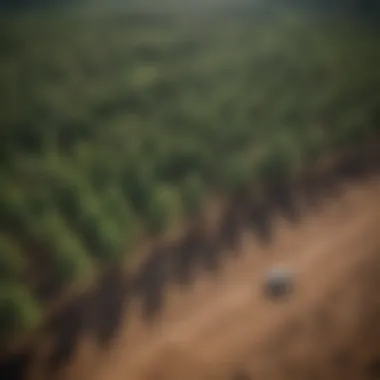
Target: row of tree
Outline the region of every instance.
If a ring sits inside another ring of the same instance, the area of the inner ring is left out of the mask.
[[[262,0],[266,3],[282,4],[294,6],[325,8],[346,9],[364,14],[372,14],[380,11],[380,3],[376,0]],[[86,4],[91,5],[91,3],[100,4],[104,2],[105,5],[111,3],[107,0],[83,0],[79,1],[67,0],[0,0],[0,7],[11,8],[28,8],[38,6],[61,6],[77,4]],[[118,0],[116,3],[126,7],[130,4],[134,4],[136,2],[129,0]],[[226,5],[225,1],[221,0],[213,2],[217,5],[220,3]],[[257,0],[247,0],[246,3],[257,3]]]

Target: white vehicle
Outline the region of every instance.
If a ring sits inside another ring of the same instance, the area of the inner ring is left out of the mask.
[[[281,298],[286,296],[293,292],[294,282],[294,275],[290,269],[284,268],[275,268],[270,270],[266,277],[265,282],[264,290],[267,297],[272,298]]]

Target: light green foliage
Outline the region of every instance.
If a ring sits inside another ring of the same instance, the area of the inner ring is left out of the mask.
[[[0,337],[3,339],[7,339],[12,333],[24,333],[32,331],[40,324],[42,317],[40,306],[29,291],[25,286],[10,282],[0,282]]]
[[[8,280],[21,280],[23,275],[25,274],[26,266],[26,261],[24,257],[21,248],[9,237],[5,235],[0,235],[0,279],[3,280],[7,279]]]
[[[73,282],[77,284],[86,283],[92,274],[93,264],[88,253],[85,248],[74,233],[66,229],[67,230],[62,229],[60,234],[54,242],[53,250],[54,254],[51,259],[53,264],[54,275],[58,284],[65,284]]]
[[[153,189],[153,191],[147,207],[145,216],[148,230],[154,234],[162,233],[172,224],[179,221],[181,210],[180,198],[177,190],[175,187],[159,184],[157,184]]]

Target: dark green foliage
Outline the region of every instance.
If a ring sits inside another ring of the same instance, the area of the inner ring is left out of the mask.
[[[23,255],[21,248],[13,241],[8,237],[4,235],[0,235],[0,279],[5,280],[22,280],[23,273],[25,275],[26,265],[26,261]]]
[[[11,185],[0,189],[1,196],[0,197],[0,213],[1,217],[0,224],[8,230],[19,233],[24,233],[30,220],[29,219],[28,213],[26,205],[26,198],[19,187],[14,185]]]
[[[6,339],[13,333],[18,333],[29,332],[36,328],[41,321],[41,312],[40,307],[28,290],[27,287],[11,282],[0,282],[0,336],[2,339]]]
[[[188,216],[194,216],[200,211],[204,197],[205,193],[205,186],[202,180],[199,176],[190,174],[183,181],[180,188],[181,190],[182,199],[185,211]]]
[[[245,155],[239,152],[230,157],[226,160],[221,161],[221,166],[224,185],[228,192],[232,194],[238,193],[247,188],[252,181],[254,174],[252,162],[247,155]]]
[[[140,157],[136,157],[136,161],[132,162],[126,163],[126,168],[121,179],[121,185],[124,196],[130,201],[133,208],[138,212],[143,212],[146,208],[150,198],[154,181],[152,170],[146,165],[144,161],[138,161]]]
[[[54,240],[52,261],[54,278],[55,277],[58,284],[66,284],[74,282],[78,283],[79,282],[86,283],[86,282],[91,274],[92,265],[90,257],[85,248],[74,233],[62,228],[59,235]]]
[[[267,148],[264,152],[259,160],[257,172],[255,173],[258,181],[265,183],[274,181],[278,179],[288,178],[291,174],[292,169],[290,160],[291,158],[290,154],[281,147],[275,145]]]
[[[160,184],[157,184],[154,188],[146,210],[145,216],[148,229],[151,233],[156,234],[164,232],[171,224],[175,224],[179,217],[181,212],[181,206],[178,192],[176,188]]]

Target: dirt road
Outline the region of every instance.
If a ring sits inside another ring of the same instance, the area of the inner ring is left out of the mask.
[[[250,233],[245,234],[240,255],[226,264],[218,275],[200,277],[188,292],[172,288],[160,317],[148,326],[140,318],[138,304],[111,348],[106,351],[95,348],[89,339],[84,339],[72,363],[60,375],[62,379],[85,380],[141,380],[236,379],[294,379],[380,379],[380,179],[347,186],[339,200],[326,201],[317,212],[305,212],[299,225],[291,226],[281,219],[277,220],[274,242],[267,248],[260,247]],[[295,272],[295,292],[288,300],[273,302],[263,296],[263,281],[267,270],[278,264],[285,265]]]

